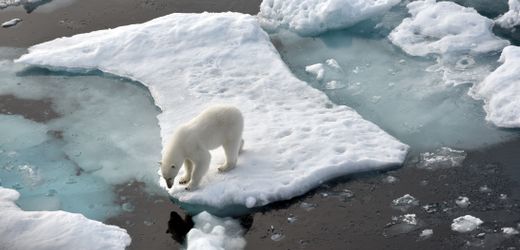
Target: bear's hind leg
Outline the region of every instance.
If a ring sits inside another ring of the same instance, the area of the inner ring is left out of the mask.
[[[224,152],[225,150],[226,160],[225,164],[222,165],[218,167],[218,172],[223,172],[231,169],[235,167],[237,161],[238,155],[242,150],[243,145],[244,143],[243,139],[239,139],[234,141],[223,144]]]
[[[192,174],[193,170],[193,164],[190,159],[186,159],[184,162],[185,172],[184,176],[180,179],[179,184],[184,184],[188,183],[191,179]]]

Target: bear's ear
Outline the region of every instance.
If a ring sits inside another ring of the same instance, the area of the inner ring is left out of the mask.
[[[173,165],[170,167],[173,169],[176,167]]]

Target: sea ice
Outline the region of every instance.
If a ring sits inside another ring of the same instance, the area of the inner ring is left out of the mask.
[[[20,196],[18,192],[14,190],[0,187],[0,244],[2,249],[39,249],[43,250],[70,249],[93,249],[107,250],[124,249],[130,244],[131,240],[125,229],[120,228],[116,226],[106,225],[97,221],[90,220],[80,214],[70,213],[62,211],[45,211],[33,212],[21,210],[15,203]]]
[[[348,107],[332,104],[324,94],[293,76],[271,43],[270,38],[260,27],[256,18],[248,15],[235,13],[204,13],[200,14],[174,14],[155,19],[146,23],[126,26],[58,39],[31,47],[28,53],[16,61],[55,69],[84,70],[96,69],[137,80],[148,87],[156,103],[163,112],[158,116],[163,146],[178,125],[192,118],[204,108],[215,103],[229,103],[240,107],[245,117],[245,151],[239,158],[238,167],[225,174],[218,174],[215,168],[211,168],[203,180],[198,190],[187,192],[183,186],[176,185],[169,192],[180,201],[217,207],[235,204],[251,206],[252,197],[256,200],[255,206],[260,206],[277,200],[288,199],[301,194],[329,179],[354,172],[378,169],[402,163],[408,148]],[[213,152],[211,166],[223,163],[223,151],[217,150]]]
[[[433,235],[433,230],[431,229],[425,229],[423,230],[422,230],[419,236],[420,237],[424,239],[429,238]]]
[[[462,208],[466,208],[471,204],[468,197],[460,196],[455,200],[455,202],[458,206]]]
[[[402,211],[405,211],[414,206],[415,206],[419,205],[419,201],[414,197],[409,194],[406,194],[403,196],[393,200],[392,203],[392,205],[393,207]]]
[[[393,43],[403,49],[406,53],[416,56],[425,56],[431,54],[445,55],[448,54],[476,54],[497,51],[508,45],[508,41],[499,38],[494,35],[492,31],[493,21],[480,15],[475,9],[464,7],[452,2],[443,1],[437,2],[434,0],[426,0],[422,1],[413,1],[407,5],[409,12],[412,16],[403,20],[402,23],[391,32],[388,37]]]
[[[458,232],[463,233],[470,232],[474,230],[480,225],[484,222],[478,218],[474,217],[470,215],[466,215],[457,218],[453,220],[453,222],[451,225],[451,229]]]
[[[222,218],[216,217],[206,212],[202,212],[193,217],[194,227],[188,233],[186,237],[187,250],[198,250],[202,249],[207,250],[218,250],[222,249],[231,250],[239,250],[245,248],[246,242],[243,237],[244,231],[239,222],[230,218]]]
[[[504,28],[510,29],[520,24],[520,1],[518,0],[508,0],[509,10],[509,11],[495,20],[495,22],[499,25]]]
[[[1,26],[4,28],[6,28],[14,26],[23,20],[19,18],[15,18],[13,19],[12,19],[8,21],[2,23]]]
[[[114,186],[136,180],[146,183],[148,190],[160,191],[157,182],[157,162],[160,158],[160,139],[156,116],[158,111],[146,89],[127,80],[108,76],[101,77],[97,72],[90,75],[73,75],[64,72],[52,73],[47,70],[27,67],[12,62],[11,58],[19,57],[25,50],[6,48],[0,48],[0,74],[2,81],[0,88],[0,96],[7,95],[20,100],[48,100],[57,116],[47,121],[35,122],[19,115],[0,115],[0,178],[3,186],[17,189],[21,195],[17,203],[23,210],[62,210],[70,212],[81,213],[90,219],[102,220],[115,215],[122,210],[120,205],[115,204]]]
[[[325,31],[333,29],[339,29],[349,27],[359,22],[383,14],[393,6],[397,4],[402,0],[302,0],[263,0],[260,6],[260,11],[258,15],[261,24],[265,29],[273,31],[279,28],[290,29],[302,35],[316,35]]]
[[[486,119],[497,126],[511,128],[520,127],[520,47],[514,46],[509,46],[504,48],[500,57],[499,62],[503,64],[490,74],[480,83],[474,85],[470,92],[471,96],[477,99],[483,99],[485,103]]]
[[[519,231],[512,227],[505,227],[501,228],[501,231],[505,234],[510,236],[513,235],[518,235],[519,233]]]
[[[419,168],[432,170],[444,168],[448,168],[461,166],[467,154],[462,150],[457,150],[446,147],[442,147],[434,152],[429,152],[421,153],[420,156],[419,161],[416,166]]]

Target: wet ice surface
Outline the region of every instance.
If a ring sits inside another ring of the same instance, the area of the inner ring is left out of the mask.
[[[17,203],[25,210],[62,210],[81,213],[89,218],[102,220],[115,215],[124,210],[128,210],[129,206],[121,207],[114,203],[113,185],[128,182],[135,178],[149,184],[151,191],[156,182],[157,159],[160,159],[160,141],[157,123],[155,116],[158,112],[146,90],[129,81],[118,78],[93,74],[89,75],[53,74],[45,70],[24,67],[13,63],[8,60],[21,54],[23,50],[0,48],[0,74],[3,80],[0,90],[2,96],[8,95],[25,100],[50,100],[58,116],[46,121],[36,122],[17,114],[0,114],[0,185],[18,190],[22,195]]]
[[[400,21],[406,14],[406,8],[396,7],[380,21],[366,21],[346,30],[329,32],[314,38],[303,38],[288,32],[280,32],[272,34],[274,42],[285,61],[296,75],[327,94],[334,102],[344,104],[354,108],[365,118],[374,122],[390,133],[419,151],[427,151],[449,146],[456,150],[473,148],[510,139],[516,136],[515,132],[498,129],[484,119],[486,114],[481,101],[472,100],[467,94],[472,84],[480,83],[497,65],[498,54],[494,52],[471,55],[461,54],[457,57],[439,61],[434,57],[412,57],[390,43],[386,36]],[[329,66],[326,62],[333,59],[341,68]],[[489,38],[495,42],[502,44],[498,38]]]

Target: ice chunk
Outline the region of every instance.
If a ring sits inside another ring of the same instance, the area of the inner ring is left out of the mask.
[[[222,102],[237,105],[245,116],[244,140],[246,145],[236,168],[225,174],[218,174],[215,167],[211,167],[198,189],[187,193],[182,186],[175,185],[170,193],[180,201],[221,207],[233,204],[247,205],[250,196],[256,199],[255,207],[278,200],[287,199],[302,194],[326,180],[345,174],[382,168],[402,163],[408,148],[373,124],[365,120],[349,107],[333,105],[324,94],[294,77],[282,60],[270,41],[270,37],[260,27],[256,18],[248,15],[235,13],[204,13],[200,14],[174,14],[155,19],[143,24],[131,25],[58,39],[31,47],[28,53],[17,61],[60,69],[97,69],[138,80],[149,88],[155,102],[164,112],[158,116],[163,145],[167,142],[178,125],[189,120],[209,105]],[[221,149],[212,152],[212,166],[222,163],[224,159]]]
[[[15,18],[13,19],[12,19],[1,24],[2,27],[5,28],[11,27],[16,25],[17,24],[23,20],[19,18]]]
[[[448,168],[461,166],[467,154],[462,150],[457,150],[446,147],[442,147],[434,152],[429,152],[421,153],[420,156],[419,162],[417,163],[417,167],[420,168],[432,170],[443,168]]]
[[[453,220],[453,222],[451,225],[451,229],[458,232],[463,233],[470,232],[474,230],[480,225],[484,222],[478,218],[474,217],[470,215],[466,215],[457,218]]]
[[[472,54],[484,53],[499,50],[508,45],[508,41],[499,38],[494,35],[492,31],[493,21],[480,15],[472,8],[467,8],[456,4],[456,3],[444,1],[438,2],[434,0],[426,0],[422,1],[413,1],[407,5],[411,17],[404,19],[402,23],[391,32],[388,37],[394,44],[402,48],[406,53],[416,56],[425,56],[429,54],[436,54],[440,55],[465,53]]]
[[[519,234],[519,231],[512,227],[504,227],[500,229],[502,230],[501,231],[505,234],[511,236],[511,235],[515,235]]]
[[[470,92],[471,96],[477,99],[483,99],[485,103],[486,119],[497,126],[511,128],[516,127],[520,127],[520,47],[514,46],[508,46],[503,50],[499,60],[502,64],[481,82],[473,87]]]
[[[509,11],[495,20],[496,23],[502,27],[505,28],[509,29],[514,27],[520,24],[520,1],[518,0],[508,0],[509,10]]]
[[[396,216],[392,217],[392,222],[388,223],[385,227],[383,234],[386,237],[391,237],[402,234],[408,233],[417,229],[423,224],[419,219],[418,221],[416,214],[404,214],[406,215]]]
[[[470,204],[469,198],[468,197],[460,196],[455,200],[455,202],[459,207],[463,208],[467,208]]]
[[[316,35],[325,31],[333,29],[339,29],[349,27],[359,22],[382,14],[389,10],[392,6],[398,4],[400,0],[303,0],[263,0],[260,6],[259,20],[263,27],[268,30],[275,30],[279,28],[290,29],[302,35]]]
[[[405,211],[414,206],[415,206],[419,205],[419,201],[414,197],[409,194],[405,194],[405,195],[392,201],[392,205],[393,207],[402,211]]]
[[[431,229],[425,229],[423,230],[422,230],[419,236],[420,237],[424,239],[430,238],[433,234],[433,230]]]
[[[83,215],[59,211],[53,211],[31,212],[21,210],[15,203],[19,196],[19,193],[13,190],[0,187],[0,233],[0,245],[6,249],[40,249],[44,250],[65,249],[123,249],[130,244],[131,240],[125,229],[120,228],[116,226],[106,225],[100,222],[87,219]]]
[[[194,228],[189,231],[186,237],[187,241],[187,250],[194,250],[205,249],[210,250],[217,250],[221,249],[238,250],[245,248],[246,242],[243,236],[244,231],[239,222],[230,218],[218,218],[206,212],[202,212],[193,217],[194,224]]]

